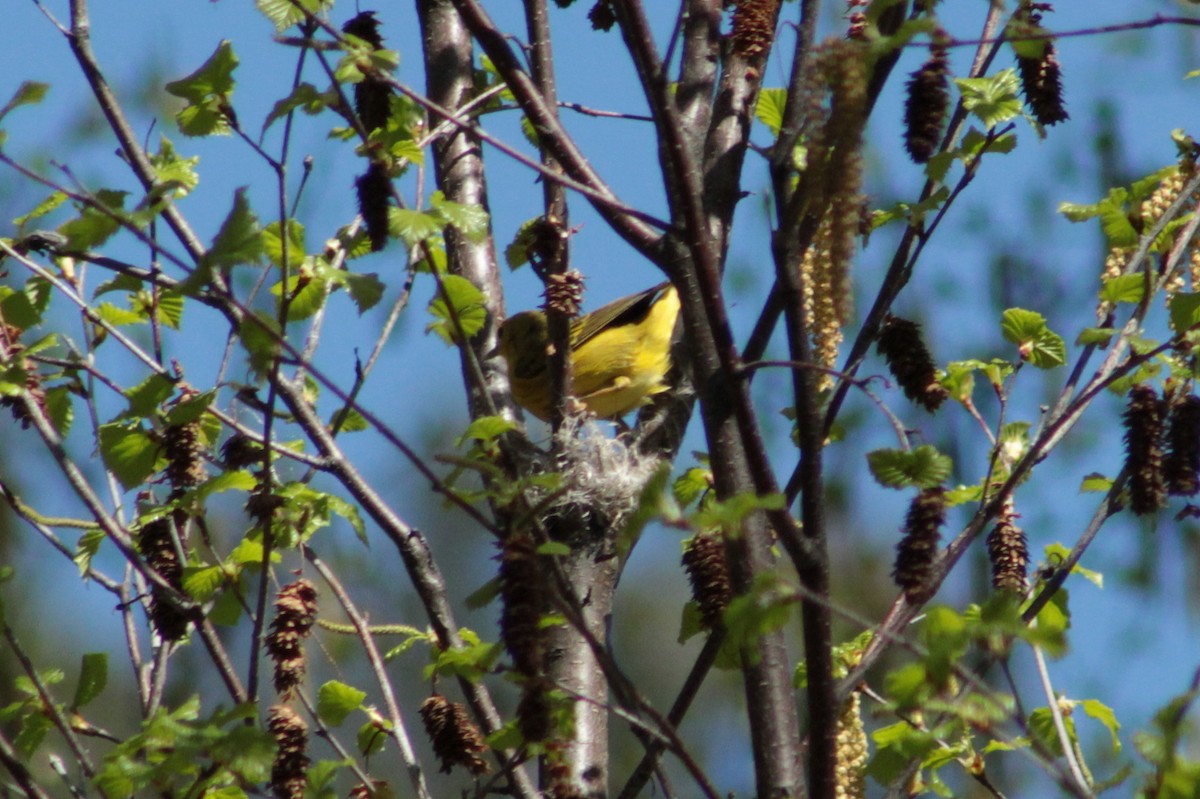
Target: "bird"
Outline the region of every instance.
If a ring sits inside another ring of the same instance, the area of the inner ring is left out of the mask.
[[[571,395],[580,401],[587,411],[602,419],[616,419],[651,401],[652,397],[669,389],[665,379],[671,365],[670,349],[681,303],[673,285],[665,282],[614,301],[571,321],[569,336],[571,363]],[[539,309],[517,313],[501,324],[496,352],[506,360],[513,397],[520,405],[544,422],[550,419],[554,401],[550,369],[551,345],[546,314]]]

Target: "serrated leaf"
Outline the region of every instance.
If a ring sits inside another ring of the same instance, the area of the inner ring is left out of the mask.
[[[155,412],[174,392],[174,384],[165,376],[153,373],[137,385],[123,391],[129,405],[122,417],[144,418]]]
[[[181,132],[189,136],[226,135],[232,130],[226,112],[234,87],[233,73],[239,62],[230,42],[224,39],[204,64],[185,78],[167,83],[165,88],[168,93],[186,100],[188,105],[175,116]]]
[[[943,484],[952,472],[953,463],[950,457],[939,452],[932,445],[923,445],[910,451],[894,449],[880,449],[867,454],[868,466],[876,481],[882,486],[897,489],[907,487],[932,488]]]
[[[52,426],[61,437],[65,437],[71,428],[74,419],[73,396],[69,387],[64,385],[51,388],[46,391],[45,402],[48,415]]]
[[[277,101],[263,123],[264,132],[275,122],[296,110],[300,110],[309,115],[315,115],[328,108],[330,104],[336,100],[336,95],[323,93],[307,82],[301,82],[292,92],[289,96]]]
[[[1106,727],[1110,733],[1113,753],[1120,752],[1122,747],[1118,733],[1121,726],[1117,719],[1113,709],[1098,700],[1092,699],[1086,699],[1079,702],[1086,715],[1098,721]]]
[[[477,243],[483,240],[488,234],[489,230],[490,216],[482,206],[477,204],[467,205],[454,202],[446,199],[441,190],[434,192],[430,199],[431,208],[448,224],[452,225],[471,241]]]
[[[1146,285],[1146,275],[1142,273],[1134,273],[1132,274],[1118,275],[1104,281],[1099,295],[1101,300],[1112,303],[1139,303],[1144,296]]]
[[[117,478],[126,490],[131,490],[139,486],[157,470],[162,447],[135,423],[116,422],[100,426],[98,433],[100,453],[105,465]]]
[[[81,658],[80,675],[74,697],[71,704],[71,710],[77,710],[86,705],[99,696],[107,685],[108,671],[108,653],[85,653]]]
[[[489,443],[508,432],[518,429],[518,425],[513,420],[498,415],[479,417],[473,420],[464,432],[456,441],[456,446],[461,446],[468,441],[476,441],[482,443]]]
[[[332,0],[256,0],[255,4],[259,11],[270,20],[278,33],[306,19],[306,12],[315,15],[332,6]]]
[[[1001,326],[1005,339],[1016,344],[1022,358],[1040,369],[1049,369],[1064,365],[1066,361],[1066,352],[1065,341],[1047,327],[1045,317],[1036,312],[1025,309],[1013,308],[1003,311]]]
[[[673,495],[677,504],[686,507],[696,501],[706,492],[712,488],[713,478],[711,471],[707,469],[698,467],[692,467],[686,471],[675,480],[672,486]]]
[[[66,194],[60,191],[54,191],[30,211],[23,215],[14,219],[13,224],[19,229],[23,229],[29,222],[40,218],[55,210],[59,207],[68,199]]]
[[[137,311],[120,307],[110,303],[105,302],[97,305],[95,309],[101,320],[115,327],[144,323],[148,320],[145,314]]]
[[[306,251],[304,227],[299,221],[289,218],[286,225],[287,263],[288,267],[293,269],[302,265],[305,259]],[[281,226],[278,221],[274,221],[262,228],[263,251],[271,263],[277,266],[283,266],[284,246],[285,242],[281,230]]]
[[[785,88],[765,88],[760,90],[755,109],[755,117],[770,129],[773,135],[778,136],[782,125],[783,115],[787,100],[787,93]]]
[[[203,566],[185,566],[181,583],[184,591],[197,602],[208,603],[216,594],[231,578],[230,569],[221,565],[207,565]]]
[[[1077,345],[1082,346],[1094,345],[1103,348],[1107,346],[1115,335],[1119,332],[1114,328],[1090,327],[1082,329],[1076,341]]]
[[[278,323],[272,318],[261,313],[256,313],[243,319],[239,328],[238,339],[248,353],[251,366],[257,374],[264,375],[269,372],[280,349],[280,345]]]
[[[205,257],[206,262],[219,267],[230,268],[237,265],[257,262],[264,255],[265,243],[263,233],[246,197],[247,187],[240,187],[235,192],[233,204]]]
[[[431,213],[394,207],[388,207],[388,227],[390,235],[401,238],[410,249],[428,238],[440,235],[445,222],[438,216]]]
[[[1170,324],[1173,331],[1178,334],[1188,331],[1200,324],[1200,293],[1187,293],[1181,292],[1175,294],[1170,300],[1168,305],[1170,316]]]
[[[345,285],[360,315],[379,303],[384,292],[385,286],[375,273],[360,274],[348,272],[342,272],[342,277],[338,278],[338,282]]]
[[[976,116],[989,130],[1021,114],[1022,105],[1018,96],[1019,80],[1015,69],[1009,68],[988,77],[954,79],[960,91],[964,108]]]
[[[88,205],[82,208],[79,216],[66,222],[59,226],[58,232],[68,240],[62,249],[70,251],[86,251],[100,246],[120,229],[120,221],[124,214],[124,205],[129,192],[103,189],[96,192],[91,199],[104,210]]]
[[[487,314],[483,294],[468,279],[455,275],[443,275],[440,280],[440,286],[427,309],[436,320],[427,325],[426,332],[434,332],[448,344],[460,344],[460,335],[470,339],[486,324]]]

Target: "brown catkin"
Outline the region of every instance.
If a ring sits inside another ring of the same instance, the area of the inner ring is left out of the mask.
[[[931,413],[937,410],[948,396],[948,391],[938,380],[933,359],[921,335],[920,325],[912,321],[888,314],[880,330],[877,343],[877,351],[884,356],[890,371],[909,399],[921,405]]]
[[[10,366],[15,362],[19,362],[24,374],[25,387],[34,403],[40,410],[43,417],[47,416],[46,394],[41,384],[41,377],[31,360],[20,358],[20,353],[26,348],[20,341],[23,329],[0,322],[0,362]],[[0,395],[0,407],[8,407],[15,421],[19,423],[23,429],[28,429],[32,423],[27,406],[20,395]]]
[[[271,774],[271,787],[277,799],[303,799],[307,785],[307,776],[310,760],[306,753],[308,733],[307,724],[295,711],[284,705],[276,705],[270,708],[267,724],[267,728],[275,739],[277,748]]]
[[[318,608],[316,587],[308,580],[302,578],[280,589],[275,602],[276,613],[265,641],[266,650],[274,665],[274,688],[282,699],[290,698],[304,678],[307,662],[303,644],[315,622]]]
[[[142,525],[136,536],[138,549],[149,566],[167,583],[175,589],[182,591],[183,567],[174,540],[172,519],[168,516],[161,516]],[[149,607],[149,615],[152,625],[161,638],[167,641],[181,640],[186,634],[190,614],[178,607],[160,586],[152,586]]]
[[[1020,78],[1027,105],[1039,124],[1047,127],[1069,119],[1064,105],[1061,78],[1061,69],[1053,40],[1046,39],[1040,57],[1028,57],[1018,56],[1017,61]],[[1026,3],[1014,13],[1014,19],[1032,26],[1036,29],[1040,26],[1043,10],[1049,10],[1051,5]]]
[[[532,743],[544,741],[551,737],[553,726],[550,700],[547,694],[545,682],[535,678],[526,680],[515,712],[518,728],[525,743]]]
[[[997,590],[1023,594],[1027,588],[1028,550],[1026,537],[1022,529],[1016,526],[1015,521],[1017,517],[1010,500],[1000,514],[986,541],[993,587]]]
[[[780,0],[737,0],[733,13],[730,39],[731,51],[736,55],[750,59],[764,58],[773,44],[776,20],[779,12]]]
[[[163,431],[163,450],[168,462],[165,472],[167,478],[174,489],[186,489],[197,485],[206,479],[207,474],[202,455],[204,444],[199,420],[181,424],[167,425]]]
[[[919,164],[927,163],[938,148],[949,109],[949,67],[946,47],[944,43],[947,35],[939,29],[934,35],[934,41],[930,46],[930,56],[921,68],[912,74],[908,83],[905,110],[905,146],[913,161]]]
[[[388,219],[391,195],[391,183],[387,169],[382,163],[372,161],[364,174],[357,178],[355,184],[357,195],[359,211],[362,217],[372,251],[382,250],[388,241],[389,231]]]
[[[441,772],[449,774],[455,765],[465,768],[474,776],[490,773],[490,766],[480,755],[489,749],[479,730],[472,721],[464,705],[450,701],[438,694],[434,694],[423,702],[419,710],[427,735],[431,742],[435,754],[441,761]]]
[[[1180,496],[1194,496],[1200,489],[1200,397],[1189,394],[1173,403],[1169,417],[1166,439],[1166,456],[1164,466],[1164,474],[1169,494]]]
[[[368,135],[372,130],[385,127],[390,113],[390,100],[393,90],[384,79],[373,73],[367,73],[354,87],[355,111]],[[367,42],[375,50],[383,49],[384,42],[379,32],[380,21],[376,19],[374,11],[363,11],[343,25],[343,32],[353,35]]]
[[[500,623],[501,637],[512,660],[514,670],[528,677],[536,677],[541,673],[544,650],[544,638],[541,619],[545,605],[545,588],[542,571],[536,561],[536,548],[529,534],[519,533],[509,537],[502,545],[499,574],[501,587],[502,607]]]
[[[693,598],[698,605],[704,626],[710,630],[718,628],[722,622],[722,617],[732,598],[732,590],[725,545],[719,533],[703,532],[697,534],[690,542],[682,557],[682,562],[691,584]]]
[[[1165,505],[1167,495],[1162,466],[1163,410],[1161,401],[1153,388],[1146,385],[1137,385],[1131,389],[1127,408],[1124,416],[1126,452],[1126,467],[1129,472],[1130,508],[1136,515],[1153,514]]]
[[[929,599],[934,593],[933,568],[936,559],[941,535],[940,530],[945,521],[945,490],[940,487],[926,488],[912,501],[906,519],[904,535],[897,547],[897,554],[892,576],[911,604],[919,604]]]

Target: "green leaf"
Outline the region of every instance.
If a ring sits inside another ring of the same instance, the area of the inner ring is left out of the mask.
[[[505,248],[505,261],[511,271],[529,263],[530,248],[536,243],[536,225],[541,218],[536,217],[523,222],[513,240]]]
[[[233,205],[204,258],[211,265],[227,268],[242,264],[257,262],[265,252],[265,238],[256,218],[246,198],[246,186],[236,189]]]
[[[88,704],[102,693],[107,684],[108,668],[108,653],[85,653],[81,659],[80,675],[75,694],[71,704],[71,709],[76,710]]]
[[[1066,633],[1071,624],[1068,606],[1069,592],[1064,588],[1060,588],[1043,607],[1038,613],[1036,627],[1030,630],[1029,638],[1043,647],[1053,658],[1058,658],[1067,653]]]
[[[1107,493],[1112,487],[1113,483],[1113,479],[1098,473],[1090,473],[1082,479],[1080,489],[1080,493]]]
[[[366,697],[366,693],[356,688],[335,680],[331,680],[319,687],[317,703],[317,712],[320,719],[325,723],[331,726],[340,726],[352,712],[361,708],[363,701]]]
[[[187,594],[198,602],[205,603],[210,602],[220,589],[235,578],[237,570],[231,567],[226,567],[222,565],[207,565],[203,566],[186,566],[183,571],[182,588]]]
[[[0,120],[17,107],[40,103],[50,89],[49,84],[30,81],[23,81],[6,104],[0,110]]]
[[[360,315],[378,304],[382,297],[385,286],[375,273],[358,274],[347,272],[341,272],[341,276],[336,280],[346,287]]]
[[[54,191],[47,198],[43,200],[29,212],[13,220],[13,224],[19,229],[23,229],[29,222],[38,219],[55,210],[63,204],[67,199],[67,195],[59,191]]]
[[[699,500],[699,498],[713,487],[713,476],[710,469],[698,467],[692,467],[686,471],[675,480],[672,486],[673,495],[677,504],[682,507],[686,507]]]
[[[166,84],[165,91],[188,102],[186,107],[175,116],[182,134],[189,136],[225,135],[230,134],[231,128],[227,114],[228,106],[234,87],[233,73],[239,62],[230,42],[224,39],[214,52],[202,66],[186,77]]]
[[[1112,303],[1140,303],[1144,297],[1146,286],[1146,275],[1142,273],[1134,273],[1132,274],[1118,275],[1104,281],[1099,295],[1101,300]]]
[[[1106,727],[1110,733],[1113,753],[1120,752],[1122,747],[1118,732],[1121,726],[1112,708],[1095,699],[1086,699],[1079,703],[1085,713],[1090,717],[1098,721]]]
[[[252,369],[259,375],[264,375],[269,373],[280,350],[280,336],[278,324],[275,319],[260,312],[256,312],[245,316],[239,327],[238,339],[247,352]]]
[[[1057,730],[1051,710],[1046,707],[1038,708],[1031,712],[1028,721],[1029,729],[1038,740],[1051,752],[1060,758],[1064,753],[1062,742]],[[1069,716],[1063,716],[1063,722],[1067,735],[1072,743],[1076,740],[1074,720]]]
[[[389,739],[389,731],[392,726],[390,722],[380,717],[374,717],[363,724],[359,729],[356,736],[356,743],[359,753],[365,757],[381,752]]]
[[[81,535],[77,543],[75,553],[72,559],[76,564],[81,576],[87,575],[91,562],[99,548],[100,544],[107,538],[103,530],[97,528],[86,532]]]
[[[289,218],[286,225],[287,263],[288,267],[294,269],[299,267],[304,263],[306,252],[304,226],[297,220]],[[273,221],[262,229],[263,251],[271,263],[277,266],[283,266],[284,238],[281,234],[281,224],[277,221]]]
[[[96,311],[100,319],[112,326],[117,327],[143,323],[148,321],[146,315],[137,311],[120,307],[110,303],[104,302],[96,306]]]
[[[276,102],[263,124],[264,132],[275,122],[296,110],[300,110],[309,115],[316,115],[336,103],[336,94],[332,92],[326,93],[320,91],[311,84],[304,82],[298,85],[289,96]]]
[[[1096,327],[1089,327],[1082,330],[1076,340],[1076,344],[1080,346],[1086,346],[1093,345],[1103,348],[1107,347],[1111,340],[1119,332],[1116,328]]]
[[[782,125],[783,115],[787,100],[787,93],[785,88],[763,88],[760,92],[756,104],[755,115],[757,119],[769,128],[773,135],[778,136]]]
[[[183,158],[176,153],[173,143],[165,136],[161,136],[159,152],[150,155],[149,159],[155,173],[154,190],[156,197],[168,192],[173,198],[182,198],[198,185],[199,177],[195,169],[199,162],[199,157]]]
[[[91,199],[99,208],[88,205],[82,208],[79,216],[60,225],[57,231],[68,239],[62,249],[68,251],[86,251],[102,245],[120,229],[120,221],[124,216],[124,204],[129,192],[101,189],[94,194]]]
[[[1194,293],[1187,293],[1181,292],[1174,295],[1169,302],[1170,323],[1171,327],[1177,334],[1186,332],[1200,324],[1200,292]]]
[[[440,235],[445,223],[443,219],[437,215],[432,213],[394,207],[389,207],[388,214],[388,227],[390,235],[402,239],[408,247],[412,248],[426,239]]]
[[[255,4],[258,9],[275,27],[278,33],[302,21],[306,18],[306,10],[309,14],[316,15],[332,6],[332,0],[256,0]]]
[[[117,478],[126,490],[131,490],[139,486],[159,468],[161,447],[137,422],[114,422],[99,426],[99,448],[102,459],[106,466]]]
[[[1070,555],[1070,549],[1060,543],[1054,543],[1046,546],[1044,552],[1046,561],[1053,566],[1065,562]],[[1072,574],[1081,576],[1091,582],[1099,588],[1104,589],[1104,578],[1102,573],[1083,567],[1077,563],[1072,569]]]
[[[485,444],[490,443],[506,433],[518,429],[518,425],[513,421],[501,416],[482,416],[473,420],[461,436],[455,442],[455,447],[460,447],[468,441],[474,441]]]
[[[1040,369],[1049,369],[1064,365],[1066,361],[1066,353],[1065,340],[1047,327],[1045,317],[1036,312],[1018,308],[1011,308],[1003,312],[1001,327],[1005,339],[1016,344],[1022,358]]]
[[[156,412],[161,404],[167,400],[174,392],[174,385],[169,379],[162,375],[152,374],[139,384],[124,391],[124,395],[129,403],[129,407],[120,418],[131,418],[138,419],[147,417]]]
[[[310,274],[293,274],[288,277],[286,294],[288,321],[299,321],[310,318],[323,307],[328,296],[327,282]],[[284,293],[282,284],[277,284],[270,290],[282,302]]]
[[[1019,80],[1015,69],[1009,68],[989,77],[954,79],[960,90],[964,108],[978,118],[988,130],[1021,114],[1022,105],[1018,96]]]
[[[912,486],[923,488],[932,488],[943,484],[949,476],[953,467],[952,459],[948,456],[940,453],[932,445],[923,445],[910,451],[895,449],[880,449],[867,454],[868,466],[875,480],[882,486],[897,489]]]
[[[478,204],[466,205],[447,200],[442,192],[439,190],[434,192],[430,199],[431,208],[443,219],[446,224],[452,225],[471,241],[477,243],[481,242],[489,233],[490,216],[484,208]]]
[[[481,329],[486,322],[487,314],[483,294],[468,279],[455,275],[443,275],[440,279],[440,287],[427,308],[436,320],[427,325],[427,332],[433,331],[448,344],[460,343],[459,333],[469,339]]]
[[[51,425],[61,437],[65,437],[71,428],[74,419],[73,396],[69,386],[64,385],[51,388],[46,391],[45,403]]]
[[[925,756],[939,746],[936,736],[929,732],[918,730],[906,722],[903,721],[878,729],[871,733],[876,750],[868,766],[867,772],[878,782],[884,785],[891,784],[904,773],[911,763],[923,760]]]

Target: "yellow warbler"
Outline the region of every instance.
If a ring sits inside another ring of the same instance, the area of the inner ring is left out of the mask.
[[[570,335],[572,376],[571,393],[599,418],[616,418],[648,402],[651,396],[669,389],[664,380],[670,366],[670,345],[681,302],[670,283],[664,283],[614,301],[571,322]],[[506,360],[513,394],[518,403],[545,422],[550,419],[553,401],[547,317],[542,310],[518,312],[500,326],[498,352]]]

